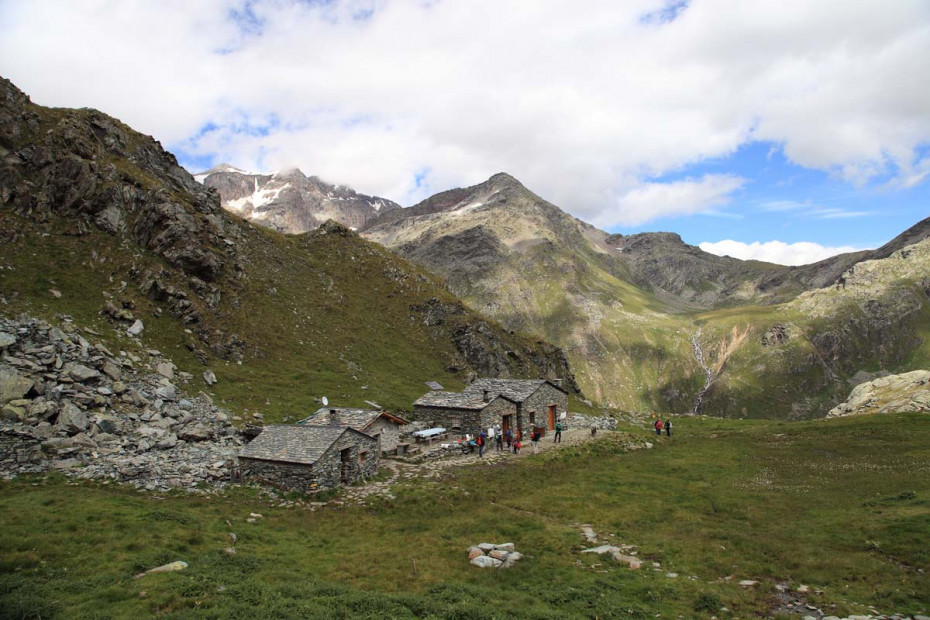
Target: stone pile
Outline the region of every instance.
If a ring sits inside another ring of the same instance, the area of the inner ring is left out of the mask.
[[[516,551],[513,543],[496,544],[486,543],[479,544],[468,548],[468,557],[471,564],[483,568],[497,568],[504,569],[511,568],[515,563],[523,558],[522,554]]]
[[[111,353],[103,344],[91,344],[66,317],[60,328],[27,316],[16,320],[0,318],[0,476],[10,478],[20,474],[58,470],[72,477],[126,482],[148,490],[163,490],[174,487],[196,488],[203,483],[221,483],[228,480],[242,440],[226,412],[214,406],[209,396],[201,392],[197,397],[189,397],[177,385],[189,382],[192,375],[178,372],[174,365],[156,350]]]

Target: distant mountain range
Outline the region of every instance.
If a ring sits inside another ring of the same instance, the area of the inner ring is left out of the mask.
[[[197,174],[193,177],[205,186],[217,189],[225,209],[257,224],[283,233],[298,234],[312,230],[331,219],[355,230],[365,226],[368,221],[382,213],[401,208],[398,204],[388,199],[360,194],[347,187],[329,184],[313,176],[307,177],[299,169],[288,169],[267,173],[250,173],[226,164],[221,164],[209,170]]]

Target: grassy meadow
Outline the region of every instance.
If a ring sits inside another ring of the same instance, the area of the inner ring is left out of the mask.
[[[645,438],[645,430],[603,433],[598,441],[511,462],[447,469],[440,480],[417,480],[394,488],[394,499],[376,498],[367,504],[287,507],[249,487],[208,496],[153,496],[122,487],[72,482],[57,476],[16,479],[0,485],[0,618],[113,618],[156,615],[169,618],[500,618],[702,618],[791,617],[780,604],[775,584],[810,585],[810,593],[795,599],[837,615],[853,613],[918,613],[930,607],[930,416],[902,414],[811,422],[733,421],[698,418],[676,420],[676,437],[658,440],[654,449],[626,452],[622,445]],[[513,542],[526,557],[509,571],[482,570],[468,564],[464,549],[480,542]],[[588,523],[606,543],[636,545],[644,566],[636,572],[608,558],[578,553],[586,546],[578,525]],[[133,577],[136,573],[178,559],[191,564],[187,571]],[[228,555],[229,532],[237,533],[236,555]],[[739,587],[744,578],[760,582],[752,588]],[[263,514],[254,524],[245,522],[251,512]]]

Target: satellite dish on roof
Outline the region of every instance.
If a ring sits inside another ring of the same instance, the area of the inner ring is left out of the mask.
[[[323,406],[328,406],[329,402],[327,398],[328,397],[323,396],[321,400]]]

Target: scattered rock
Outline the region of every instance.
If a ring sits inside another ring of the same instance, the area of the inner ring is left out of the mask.
[[[11,401],[23,398],[33,387],[35,382],[31,379],[21,375],[14,369],[7,367],[0,367],[0,403],[7,403]]]
[[[171,572],[187,569],[188,565],[185,561],[176,561],[146,571],[135,576],[136,579],[152,573]]]
[[[209,386],[211,386],[217,383],[217,379],[215,374],[212,370],[208,369],[203,372],[203,378],[205,383]]]
[[[137,319],[126,331],[131,336],[138,336],[144,329],[144,325],[141,320]]]

